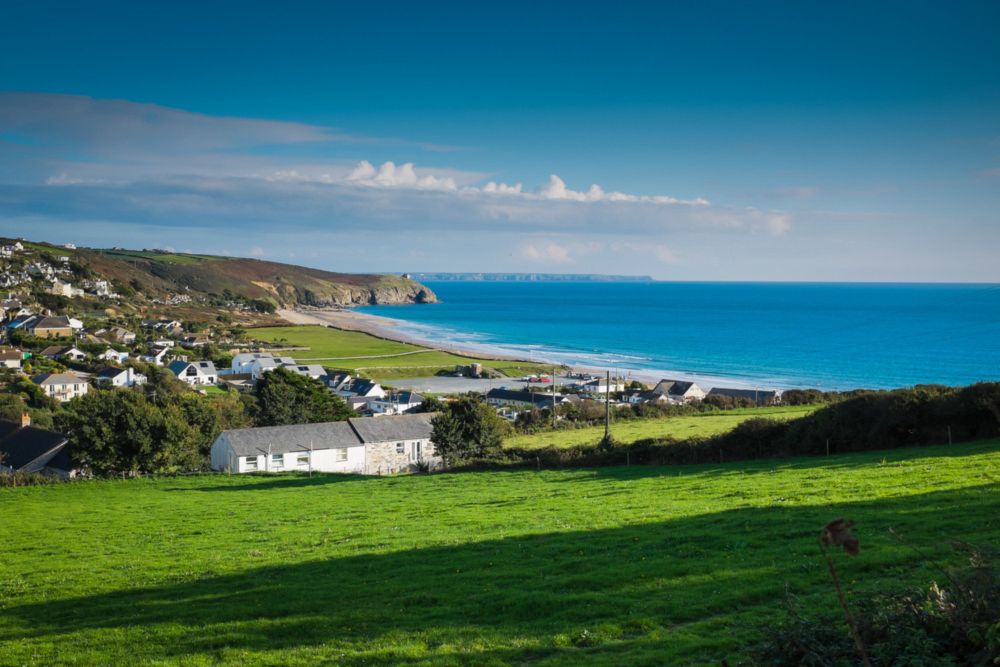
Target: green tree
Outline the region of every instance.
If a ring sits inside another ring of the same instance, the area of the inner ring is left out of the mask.
[[[329,391],[321,381],[293,373],[282,367],[265,374],[257,383],[254,391],[256,399],[255,423],[260,426],[283,425],[301,423],[313,423],[345,420],[356,415],[341,398]]]
[[[437,452],[449,463],[464,460],[488,458],[500,455],[503,439],[512,432],[510,425],[489,405],[478,394],[469,394],[449,403],[441,414],[434,418],[432,422],[433,427],[432,438]]]

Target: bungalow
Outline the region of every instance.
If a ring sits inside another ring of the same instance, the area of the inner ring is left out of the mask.
[[[175,360],[169,364],[168,368],[178,379],[192,386],[209,385],[215,385],[218,381],[218,374],[213,362],[209,361],[195,361],[191,362],[180,360]]]
[[[378,418],[353,418],[346,421],[228,430],[219,435],[211,447],[211,465],[214,470],[238,473],[265,471],[309,471],[366,474],[390,474],[417,470],[422,463],[433,469],[441,467],[443,461],[436,455],[431,436],[431,414],[389,416]]]
[[[20,370],[22,366],[22,362],[24,358],[24,353],[19,349],[8,347],[0,347],[0,368],[5,369]]]
[[[147,378],[144,374],[138,373],[132,367],[124,368],[107,367],[93,378],[96,385],[108,387],[129,387],[140,386],[146,383]]]
[[[689,402],[702,400],[706,395],[704,391],[693,382],[665,379],[661,379],[657,384],[652,391],[658,394],[663,395],[673,402]]]
[[[486,395],[486,402],[495,407],[533,407],[541,409],[551,408],[554,402],[560,404],[568,402],[565,396],[559,395],[554,396],[549,393],[512,390],[505,388],[496,388],[488,391]]]
[[[59,359],[68,359],[72,361],[84,361],[87,357],[86,353],[73,346],[49,346],[42,350],[39,355],[52,360]]]
[[[626,395],[626,402],[632,405],[649,404],[667,404],[671,402],[666,394],[657,393],[656,391],[638,391]]]
[[[136,334],[120,326],[114,326],[104,333],[104,337],[122,344],[127,345],[135,344]]]
[[[67,402],[79,396],[85,395],[89,391],[89,386],[85,378],[73,373],[48,373],[31,377],[32,382],[41,387],[46,395],[60,402]]]
[[[70,462],[65,448],[68,443],[67,437],[63,434],[31,426],[31,417],[25,412],[19,422],[0,421],[0,474],[18,472],[51,474],[66,478],[74,477],[76,472]]]
[[[210,337],[206,334],[190,334],[182,337],[180,342],[183,347],[192,348],[205,346],[210,343]]]
[[[72,326],[67,316],[49,316],[39,318],[38,320],[28,325],[30,331],[36,336],[42,338],[47,338],[72,337],[73,333]]]
[[[231,365],[231,373],[241,374],[250,373],[254,381],[259,380],[264,373],[280,368],[284,368],[291,372],[317,379],[325,378],[327,374],[324,368],[318,364],[297,364],[292,357],[274,357],[270,352],[253,352],[234,355]]]
[[[599,394],[605,394],[610,390],[612,393],[624,391],[624,384],[620,378],[612,378],[609,386],[607,378],[594,378],[579,385],[579,387],[584,393]]]
[[[770,390],[746,389],[724,388],[712,388],[707,395],[708,397],[717,396],[729,397],[738,401],[748,401],[758,406],[773,405],[779,402],[779,395],[776,391]]]
[[[378,383],[368,379],[360,378],[355,378],[350,380],[333,392],[345,398],[351,398],[356,397],[368,400],[382,398],[386,395],[385,390]]]
[[[392,415],[405,414],[417,409],[421,406],[424,401],[424,397],[412,391],[400,391],[389,393],[383,397],[368,401],[368,409],[375,415]]]

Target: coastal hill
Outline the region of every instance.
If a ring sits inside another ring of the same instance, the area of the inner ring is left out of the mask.
[[[517,282],[654,282],[650,276],[638,276],[595,274],[520,273],[487,273],[467,272],[465,273],[418,273],[404,274],[416,280],[427,281],[476,281]]]
[[[72,273],[62,280],[101,279],[109,282],[121,293],[140,293],[148,299],[166,299],[179,294],[193,297],[211,295],[269,302],[280,308],[298,305],[319,306],[349,306],[367,304],[427,303],[437,301],[434,292],[411,279],[399,275],[338,273],[294,265],[256,259],[180,253],[157,250],[97,249],[79,248],[21,241],[28,253],[22,255],[29,266],[32,261],[68,266]]]

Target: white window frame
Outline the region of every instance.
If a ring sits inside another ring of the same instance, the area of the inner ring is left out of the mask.
[[[310,465],[310,457],[309,453],[298,453],[296,456],[296,467],[300,469],[308,469]]]
[[[396,453],[399,454],[405,454],[405,442],[397,442],[395,446],[396,448]]]
[[[258,471],[258,456],[246,456],[248,457],[243,457],[244,461],[244,470],[249,471]]]
[[[347,462],[349,459],[349,455],[348,448],[333,448],[335,462]]]
[[[270,453],[269,464],[271,470],[278,470],[283,469],[284,465],[284,455],[281,453]]]

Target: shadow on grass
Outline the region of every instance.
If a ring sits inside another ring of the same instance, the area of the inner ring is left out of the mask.
[[[372,483],[380,477],[346,473],[315,473],[310,477],[308,473],[290,472],[279,472],[277,473],[259,473],[232,475],[218,474],[219,481],[225,479],[225,483],[209,486],[186,487],[182,486],[165,488],[169,491],[181,491],[185,492],[196,491],[210,492],[225,491],[253,491],[269,489],[302,488],[326,486],[332,484],[353,482],[358,483]]]
[[[130,656],[132,648],[145,659],[217,658],[230,648],[249,651],[312,650],[343,663],[398,664],[428,660],[459,663],[543,660],[571,663],[602,653],[613,663],[669,661],[672,654],[699,662],[737,653],[751,628],[776,617],[786,584],[813,609],[836,609],[816,543],[820,526],[842,514],[858,521],[863,555],[844,564],[844,579],[866,590],[903,587],[907,575],[925,584],[939,574],[922,566],[916,556],[885,536],[890,525],[920,545],[943,545],[946,538],[996,542],[1000,534],[1000,490],[996,484],[967,489],[824,507],[749,508],[613,529],[540,534],[477,542],[264,566],[247,563],[241,571],[165,585],[20,605],[12,598],[0,612],[0,640],[13,647],[34,639],[57,643],[65,633],[81,633],[111,655]]]

